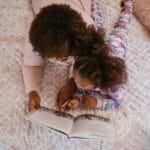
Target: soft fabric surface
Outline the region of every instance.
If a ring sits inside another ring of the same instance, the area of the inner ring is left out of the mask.
[[[53,130],[49,130],[26,120],[24,116],[26,112],[25,107],[27,104],[27,98],[25,94],[21,70],[22,51],[24,40],[24,34],[30,21],[32,18],[32,13],[27,0],[0,0],[0,58],[1,62],[0,67],[0,150],[51,150],[82,150],[80,149],[92,150],[148,150],[150,146],[150,117],[149,112],[150,108],[149,101],[150,97],[149,93],[150,85],[150,66],[150,36],[147,30],[133,17],[129,29],[129,44],[127,54],[127,60],[129,76],[129,81],[126,87],[124,102],[118,110],[109,112],[106,112],[98,110],[94,112],[87,112],[90,113],[96,113],[94,114],[109,116],[116,124],[118,139],[119,139],[117,143],[108,143],[107,141],[97,140],[91,140],[69,139],[65,136]],[[53,108],[57,90],[63,82],[67,73],[68,67],[64,64],[56,64],[46,62],[45,71],[41,94],[42,102],[43,105],[47,105],[51,108]],[[108,34],[111,30],[113,25],[117,19],[120,11],[119,0],[108,0],[103,2],[102,8],[103,7],[106,13],[105,18]],[[74,115],[80,114],[75,110]]]
[[[148,0],[135,0],[134,3],[134,12],[137,17],[141,22],[141,24],[142,22],[144,26],[145,24],[145,28],[146,26],[149,30],[150,32],[150,1]]]

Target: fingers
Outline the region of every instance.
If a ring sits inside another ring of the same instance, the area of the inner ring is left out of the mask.
[[[36,104],[35,103],[33,100],[30,100],[28,106],[29,113],[30,112],[33,110],[34,110]]]
[[[69,105],[67,104],[71,101],[69,100],[65,101],[62,105],[62,107],[65,107],[67,105]]]
[[[60,112],[63,112],[64,111],[63,108],[59,102],[58,104],[58,108]]]
[[[34,106],[30,106],[29,108],[28,106],[28,110],[30,113],[33,109],[34,111]]]
[[[78,107],[79,103],[78,99],[73,99],[71,100],[70,99],[66,100],[61,106],[60,104],[59,111],[63,112],[66,111],[67,111],[71,109],[73,110]]]
[[[79,99],[77,98],[72,99],[68,104],[68,107],[72,109],[72,110],[76,109],[79,105]]]
[[[93,101],[91,99],[87,98],[83,100],[82,103],[84,105],[93,103]]]
[[[73,102],[70,102],[68,105],[68,107],[72,109],[73,111],[77,106],[77,104]]]
[[[67,106],[70,100],[65,101],[63,104],[59,104],[59,110],[60,112],[64,112],[66,110],[66,106]]]
[[[40,107],[40,100],[38,99],[30,99],[29,101],[28,108],[29,112],[33,111],[35,109],[39,109]]]
[[[68,106],[77,105],[79,103],[78,100],[72,99],[68,104]]]
[[[38,93],[36,92],[38,91],[31,91],[31,93],[30,91],[28,95],[29,97],[28,109],[29,111],[30,112],[35,109],[39,109],[40,107],[40,97]]]
[[[91,98],[90,96],[89,96],[82,96],[82,101],[84,102],[92,99]]]
[[[54,113],[58,116],[64,116],[66,115],[62,112],[55,111],[57,112]]]
[[[92,109],[96,107],[97,103],[97,101],[94,97],[88,96],[84,96],[83,99],[82,104],[83,108],[92,108]]]
[[[38,105],[35,105],[35,109],[39,109],[41,107],[40,104],[36,104]]]
[[[59,111],[62,112],[66,111],[65,110],[65,108],[61,107],[60,107]]]
[[[85,116],[86,119],[91,120],[92,120],[92,116],[87,114]]]

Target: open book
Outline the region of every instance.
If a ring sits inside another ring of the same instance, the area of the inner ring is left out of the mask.
[[[85,115],[81,115],[74,118],[71,114],[65,113],[62,115],[57,115],[58,111],[53,110],[42,107],[42,108],[33,112],[28,114],[27,117],[28,119],[41,125],[47,127],[54,129],[60,132],[65,134],[69,137],[87,138],[93,138],[95,139],[100,138],[105,139],[109,141],[113,141],[116,139],[115,128],[113,122],[112,123],[109,119],[92,115],[91,116],[91,120],[86,118]]]

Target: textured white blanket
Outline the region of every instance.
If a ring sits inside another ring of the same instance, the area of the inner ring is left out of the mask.
[[[150,35],[133,15],[129,29],[129,44],[127,54],[127,60],[129,76],[129,81],[126,88],[124,101],[119,110],[106,113],[102,111],[89,112],[101,115],[107,115],[111,117],[116,124],[119,140],[115,144],[100,140],[91,140],[69,139],[65,136],[55,131],[44,128],[30,122],[24,118],[25,112],[25,106],[27,103],[27,98],[25,95],[24,87],[21,70],[22,52],[22,48],[24,41],[24,34],[26,31],[27,26],[32,18],[32,13],[27,0],[0,0],[0,78],[0,150],[69,150],[79,150],[83,149],[90,150],[148,150],[150,146],[150,114],[149,116],[150,105],[149,101],[150,97],[149,91],[150,87]],[[45,67],[45,72],[41,95],[43,105],[48,105],[49,107],[53,107],[54,103],[53,99],[55,99],[57,90],[62,83],[67,73],[68,66],[51,63],[47,63]],[[105,20],[108,32],[110,32],[115,21],[116,21],[120,11],[119,0],[103,0],[102,6],[106,12]],[[73,115],[77,115],[79,112],[75,111]]]

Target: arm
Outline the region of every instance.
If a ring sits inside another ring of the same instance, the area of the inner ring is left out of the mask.
[[[91,0],[91,16],[94,21],[96,27],[100,29],[103,29],[105,32],[105,28],[104,15],[104,11],[101,6],[101,0]]]
[[[30,91],[36,90],[35,91],[39,92],[42,78],[42,67],[44,63],[44,61],[42,57],[35,52],[33,50],[32,46],[29,41],[28,39],[28,35],[26,35],[25,40],[24,46],[23,49],[23,60],[22,69],[23,77],[26,91],[27,95]]]
[[[26,93],[28,94],[29,98],[29,102],[28,107],[30,112],[33,108],[39,108],[40,104],[40,98],[38,92],[39,94],[42,78],[42,66],[44,63],[44,61],[41,56],[40,56],[34,52],[33,53],[32,47],[28,40],[28,35],[26,35],[25,40],[24,46],[23,49],[23,59],[22,70],[23,78],[25,86]]]
[[[119,57],[123,59],[125,59],[127,46],[127,31],[130,21],[132,14],[133,9],[133,5],[131,0],[123,0],[122,3],[123,4],[122,7],[120,16],[117,22],[114,27],[113,31],[110,34],[106,40],[106,42],[108,46],[110,49],[110,55]]]
[[[123,94],[124,90],[123,86],[118,86],[120,87],[117,87],[113,89],[109,89],[106,91],[104,93],[105,96],[100,99],[97,99],[97,104],[96,108],[98,108],[104,110],[114,109],[116,108],[122,103],[123,99]]]
[[[67,80],[64,85],[65,86],[61,87],[58,93],[57,97],[57,101],[58,109],[61,111],[65,111],[66,107],[69,103],[71,99],[72,99],[74,94],[76,90],[76,86],[74,82],[74,78],[72,77],[68,79]]]

